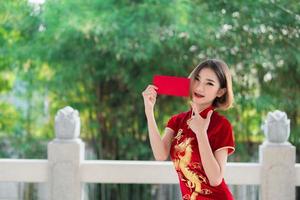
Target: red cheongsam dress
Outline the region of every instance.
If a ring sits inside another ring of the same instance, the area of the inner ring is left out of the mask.
[[[219,186],[211,186],[203,168],[196,137],[193,131],[187,126],[187,120],[191,118],[192,110],[187,111],[173,116],[167,123],[167,127],[175,131],[171,144],[170,155],[179,178],[180,186],[183,200],[232,200],[234,199],[225,182],[224,178]],[[218,112],[214,111],[211,117],[210,123],[207,132],[210,145],[213,152],[226,148],[228,151],[228,155],[232,154],[235,150],[234,143],[234,137],[231,124],[225,117],[220,115]],[[205,118],[209,110],[214,110],[214,107],[210,106],[199,114]]]

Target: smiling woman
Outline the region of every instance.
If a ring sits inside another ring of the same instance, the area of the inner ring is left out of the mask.
[[[204,97],[204,90],[209,94],[215,95],[212,105],[221,109],[225,110],[231,107],[234,98],[232,88],[232,79],[229,70],[225,62],[218,60],[212,59],[203,62],[194,69],[189,76],[191,80],[191,98],[193,98],[193,95],[197,97],[201,96]]]
[[[231,155],[235,149],[234,138],[232,128],[230,123],[225,117],[220,115],[214,109],[221,109],[225,110],[231,107],[233,100],[233,96],[231,78],[228,67],[222,60],[211,59],[203,62],[196,67],[189,76],[191,80],[190,90],[191,108],[189,111],[180,113],[171,117],[167,124],[164,135],[161,139],[156,123],[153,112],[154,106],[156,101],[158,88],[150,84],[143,93],[145,108],[145,113],[147,118],[149,137],[153,153],[156,160],[166,160],[170,154],[173,163],[179,179],[182,196],[183,200],[201,200],[205,199],[222,200],[230,200],[234,199],[223,178],[228,155]]]

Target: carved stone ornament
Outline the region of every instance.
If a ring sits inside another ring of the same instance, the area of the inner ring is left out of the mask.
[[[290,134],[290,121],[287,117],[286,113],[278,110],[276,110],[276,111],[268,113],[267,118],[262,126],[262,128],[266,137],[269,142],[276,143],[282,143],[287,142],[288,138]]]
[[[55,130],[56,138],[61,139],[75,139],[79,137],[80,131],[80,120],[78,111],[68,106],[64,108],[59,110],[55,117]]]

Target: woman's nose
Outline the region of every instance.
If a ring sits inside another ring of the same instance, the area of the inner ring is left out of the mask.
[[[195,85],[195,89],[198,91],[202,92],[204,89],[204,85],[200,82],[199,82]]]

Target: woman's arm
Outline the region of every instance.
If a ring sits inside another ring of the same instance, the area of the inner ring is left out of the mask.
[[[168,158],[170,149],[171,141],[174,132],[171,128],[166,128],[164,134],[163,138],[161,138],[157,124],[155,120],[154,113],[153,111],[156,100],[157,93],[156,92],[156,87],[152,85],[149,85],[142,94],[143,95],[145,108],[145,113],[147,118],[148,130],[150,141],[151,146],[153,153],[154,156],[156,160],[165,160]]]
[[[205,132],[201,133],[195,133],[197,134],[197,138],[200,156],[201,156],[202,164],[205,172],[209,180],[211,186],[216,186],[220,185],[224,176],[225,169],[227,161],[228,153],[228,149],[222,149],[213,153],[208,140],[207,134],[208,133]]]
[[[161,138],[156,122],[153,115],[151,116],[147,116],[148,127],[148,131],[150,140],[151,147],[153,152],[153,154],[156,160],[162,161],[167,159],[169,155],[171,140],[173,136],[174,132],[172,129],[168,128],[166,128],[164,132],[164,136]]]
[[[213,186],[217,186],[221,183],[224,176],[224,173],[227,161],[228,154],[228,150],[226,148],[224,149],[220,149],[220,150],[213,153],[210,145],[209,142],[207,134],[207,130],[209,125],[211,116],[213,112],[209,111],[206,119],[204,119],[200,116],[196,106],[192,103],[191,103],[193,111],[195,114],[188,122],[189,127],[191,128],[196,135],[196,136],[198,143],[199,152],[201,157],[203,167],[211,185]]]

